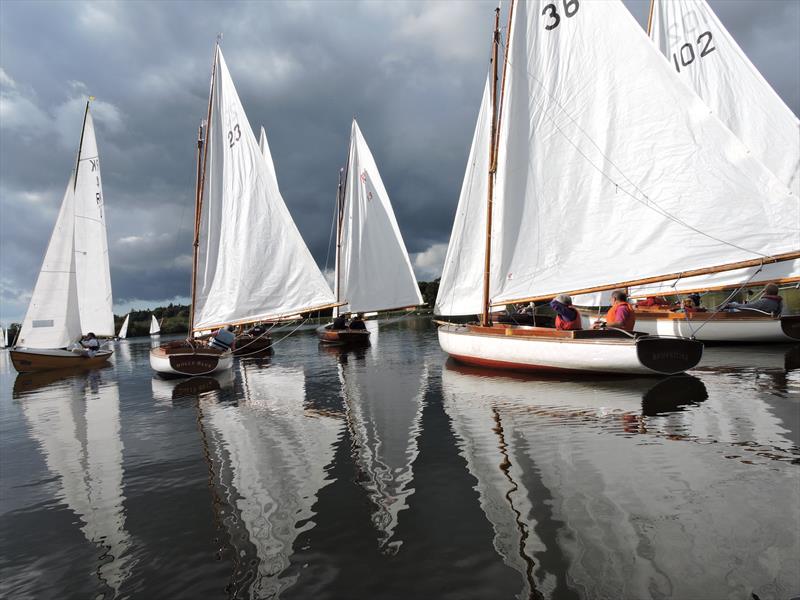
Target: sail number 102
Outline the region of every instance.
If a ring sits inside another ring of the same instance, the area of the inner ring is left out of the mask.
[[[555,3],[551,3],[544,6],[543,10],[541,14],[550,17],[551,21],[543,27],[549,31],[554,29],[559,26],[561,19],[558,9]],[[562,0],[564,13],[567,18],[570,18],[576,14],[580,7],[579,0]]]
[[[680,73],[681,66],[686,67],[693,63],[696,57],[694,46],[689,42],[682,45],[677,53],[673,53],[672,59],[677,71]],[[700,34],[696,41],[697,46],[699,50],[699,57],[704,57],[717,49],[712,44],[712,34],[709,30]]]

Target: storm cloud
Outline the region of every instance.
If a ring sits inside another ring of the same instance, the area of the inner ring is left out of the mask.
[[[3,1],[0,10],[0,322],[22,319],[75,157],[84,101],[91,94],[102,163],[115,308],[118,313],[130,306],[153,306],[189,295],[196,128],[205,114],[213,46],[217,33],[223,33],[222,49],[253,128],[266,127],[281,190],[299,229],[321,268],[332,267],[329,243],[338,168],[345,162],[351,118],[356,116],[379,166],[419,279],[438,277],[446,248],[487,68],[494,2],[23,2]],[[711,0],[713,8],[757,67],[797,115],[800,99],[797,63],[800,52],[800,2]],[[626,0],[626,4],[642,24],[647,19],[647,0]]]

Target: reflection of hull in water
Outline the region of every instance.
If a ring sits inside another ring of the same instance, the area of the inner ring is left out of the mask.
[[[346,403],[348,424],[354,444],[353,449],[355,461],[361,472],[359,480],[366,490],[373,504],[372,521],[379,535],[379,546],[392,553],[399,548],[401,541],[390,542],[397,524],[399,512],[407,507],[407,501],[412,491],[409,485],[413,479],[412,465],[418,453],[417,438],[420,428],[423,399],[427,383],[427,368],[421,357],[405,356],[402,363],[392,365],[392,356],[382,357],[379,369],[376,363],[377,348],[373,347],[354,360],[343,360],[340,364],[340,376]]]
[[[19,373],[14,381],[13,394],[15,398],[24,396],[26,394],[51,385],[57,382],[73,377],[85,377],[91,368],[71,368],[69,369],[58,369],[24,373]],[[110,364],[106,363],[96,370],[111,368]]]
[[[116,381],[102,381],[100,371],[91,371],[76,375],[73,371],[74,380],[62,379],[62,385],[46,387],[32,386],[16,393],[32,435],[42,452],[48,469],[59,481],[59,496],[80,521],[80,528],[85,538],[95,546],[98,578],[118,595],[121,586],[130,574],[131,564],[127,554],[131,541],[125,527],[123,484],[123,446],[120,436],[119,396]]]
[[[333,459],[334,449],[342,427],[341,419],[305,409],[305,378],[302,369],[272,366],[262,369],[240,362],[239,370],[242,380],[244,398],[236,405],[215,403],[210,395],[200,399],[201,426],[209,460],[214,472],[215,503],[219,506],[234,549],[237,567],[232,584],[233,596],[264,597],[277,597],[297,579],[298,574],[288,571],[294,542],[297,536],[313,527],[314,506],[319,490],[328,483],[325,468]]]
[[[786,519],[796,522],[800,515],[800,500],[795,476],[788,471],[776,478],[771,468],[764,482],[770,490],[770,513],[783,515],[781,519],[741,518],[763,503],[760,487],[740,480],[759,476],[756,468],[731,459],[736,445],[674,444],[671,440],[698,439],[713,432],[697,417],[710,410],[711,399],[685,411],[660,415],[663,401],[681,396],[681,402],[700,402],[707,396],[704,384],[693,377],[690,384],[671,378],[648,388],[623,382],[562,382],[506,378],[480,378],[446,367],[442,376],[444,403],[471,473],[477,478],[481,505],[495,532],[495,546],[507,563],[521,573],[522,596],[583,595],[590,589],[595,597],[696,597],[700,590],[718,590],[718,597],[729,597],[778,581],[788,593],[798,581],[793,568],[800,553],[798,538],[782,534]],[[777,424],[759,418],[752,426],[770,438]],[[726,565],[748,565],[732,574]],[[771,556],[769,567],[762,559]]]
[[[232,370],[230,369],[211,375],[186,378],[164,378],[157,376],[151,377],[151,386],[154,399],[163,403],[170,403],[184,399],[193,399],[200,395],[232,388],[234,383],[235,377]]]

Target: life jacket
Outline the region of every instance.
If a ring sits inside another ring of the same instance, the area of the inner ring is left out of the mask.
[[[576,314],[575,318],[573,320],[569,321],[563,318],[562,318],[560,314],[556,314],[555,323],[557,330],[582,330],[582,322],[580,314],[577,310],[573,308]]]
[[[627,318],[624,320],[619,328],[628,331],[633,331],[635,323],[635,316],[633,308],[628,302],[619,302],[608,310],[606,317],[606,323],[609,324],[613,322],[618,322],[616,315],[617,309],[624,306],[628,308],[629,312]]]

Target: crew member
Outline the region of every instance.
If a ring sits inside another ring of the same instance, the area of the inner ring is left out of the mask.
[[[80,341],[80,345],[86,350],[86,355],[93,358],[100,347],[99,341],[96,336],[93,332],[90,332],[86,334],[86,336],[82,337]]]
[[[572,307],[572,300],[570,296],[563,294],[557,297],[550,302],[550,306],[556,313],[555,325],[557,330],[582,330],[580,314],[577,309]]]
[[[766,312],[772,314],[781,314],[783,307],[783,298],[778,294],[779,290],[777,284],[771,283],[765,286],[763,294],[761,298],[752,302],[742,303],[730,302],[725,308],[744,309],[751,309]]]
[[[594,328],[616,328],[631,332],[633,331],[635,323],[635,316],[633,308],[628,302],[627,293],[621,289],[612,291],[612,305],[606,315],[605,322],[599,321],[595,323]]]
[[[364,320],[363,322],[363,317],[362,313],[357,313],[351,320],[349,326],[351,330],[366,330],[366,326]]]
[[[234,329],[233,325],[230,325],[224,328],[220,328],[212,338],[209,343],[210,347],[223,351],[229,350],[233,348],[235,341],[235,334],[233,333]]]
[[[347,328],[345,316],[342,313],[335,318],[331,327],[332,330],[343,330]]]

